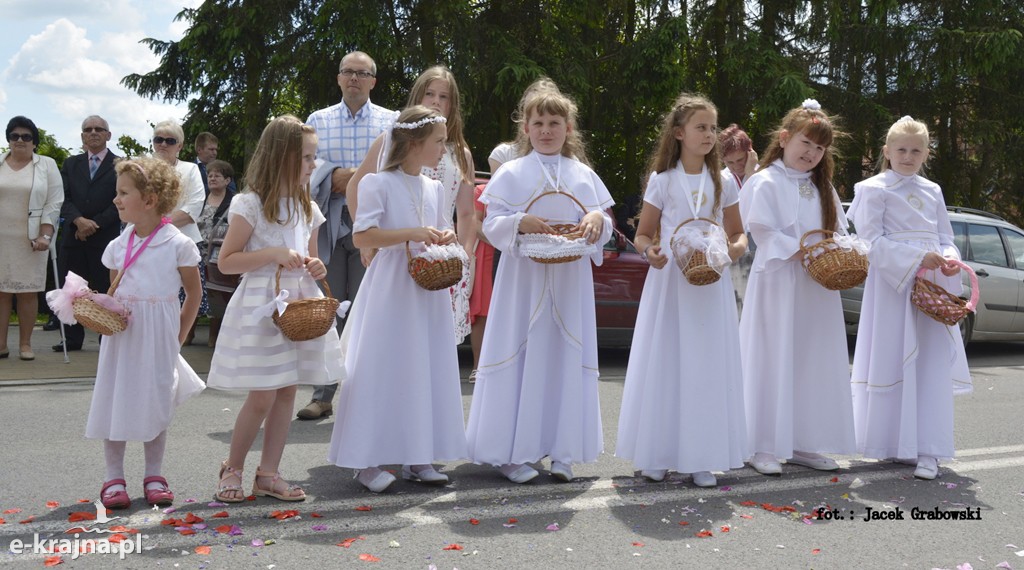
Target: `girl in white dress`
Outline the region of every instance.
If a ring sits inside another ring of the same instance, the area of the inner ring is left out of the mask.
[[[317,140],[315,130],[291,115],[274,118],[263,131],[246,175],[246,190],[234,198],[229,209],[229,225],[218,260],[219,269],[226,274],[244,274],[226,309],[207,384],[216,389],[248,391],[247,399],[240,409],[233,429],[228,459],[222,463],[216,498],[224,502],[240,502],[246,499],[242,487],[242,472],[247,455],[263,423],[264,431],[261,459],[252,488],[253,494],[288,501],[304,500],[305,492],[280,478],[279,467],[289,430],[297,384],[324,385],[345,377],[337,333],[333,328],[320,338],[297,342],[286,339],[271,318],[275,304],[275,275],[281,267],[280,288],[291,300],[323,296],[315,282],[327,276],[325,266],[317,256],[317,227],[326,220],[311,200],[308,185],[316,154]]]
[[[953,393],[969,393],[972,387],[964,349],[958,329],[938,322],[918,310],[910,300],[915,275],[921,267],[929,270],[924,277],[957,294],[961,290],[959,268],[946,260],[960,260],[940,187],[918,174],[929,154],[929,137],[926,125],[905,116],[889,128],[883,152],[882,173],[855,185],[856,194],[848,215],[857,228],[859,236],[871,242],[870,267],[863,299],[852,375],[854,411],[858,451],[866,457],[880,459],[891,458],[916,464],[915,477],[934,480],[938,472],[938,459],[952,459],[954,452],[953,423]]]
[[[421,173],[423,168],[434,168],[445,152],[446,129],[444,115],[423,106],[413,106],[403,111],[389,133],[392,144],[380,173],[367,175],[360,183],[361,204],[352,226],[355,246],[379,249],[368,269],[356,304],[345,328],[351,333],[345,361],[349,379],[341,385],[340,408],[331,439],[328,460],[341,467],[358,469],[357,479],[372,492],[382,492],[396,479],[380,465],[402,463],[402,478],[443,485],[449,478],[432,467],[431,462],[463,459],[467,456],[457,353],[451,338],[454,329],[448,291],[429,291],[418,286],[409,275],[406,246],[455,244],[456,236],[444,214],[444,188]]]
[[[839,291],[827,290],[812,279],[801,263],[800,238],[811,229],[845,233],[847,225],[838,196],[831,183],[834,164],[832,142],[838,131],[816,101],[810,99],[786,114],[779,130],[775,132],[758,171],[745,184],[740,194],[742,218],[757,247],[739,324],[748,440],[754,454],[750,464],[761,474],[781,475],[780,460],[821,470],[836,470],[839,464],[820,453],[852,454],[855,448],[845,328]]]
[[[531,153],[502,165],[479,199],[488,208],[483,230],[495,248],[502,251],[484,336],[467,431],[470,456],[475,463],[495,465],[510,480],[521,484],[539,475],[529,464],[549,456],[552,476],[565,481],[573,479],[571,464],[593,462],[604,448],[598,397],[598,367],[594,294],[591,261],[600,265],[604,259],[600,247],[576,261],[548,265],[531,260],[520,251],[520,233],[554,233],[547,220],[575,222],[589,245],[608,241],[613,226],[605,209],[614,204],[606,187],[585,162],[585,153],[576,126],[577,107],[569,98],[552,90],[538,90],[524,104],[523,129],[530,139]],[[581,203],[584,209],[568,198],[548,196],[527,213],[526,208],[535,197],[548,191],[569,194]]]
[[[181,183],[173,168],[157,158],[141,157],[118,162],[115,168],[118,176],[114,204],[121,220],[128,225],[118,238],[106,246],[101,262],[111,270],[112,283],[118,273],[122,274],[114,297],[131,311],[128,328],[124,332],[105,338],[101,345],[95,386],[86,427],[86,437],[103,439],[107,479],[101,491],[101,501],[108,509],[127,508],[131,502],[126,490],[123,463],[127,441],[144,441],[145,465],[144,492],[149,505],[169,505],[175,498],[161,472],[167,433],[176,405],[203,389],[202,382],[180,356],[180,347],[197,314],[201,297],[201,285],[198,267],[199,253],[194,243],[165,218],[174,208],[181,194]],[[185,303],[179,305],[178,290],[183,287],[186,293]]]
[[[447,140],[445,152],[438,164],[424,169],[423,173],[431,179],[441,182],[444,192],[441,210],[447,226],[455,228],[460,243],[471,258],[475,255],[478,228],[474,205],[474,165],[471,152],[464,138],[460,95],[454,75],[445,67],[438,65],[425,70],[417,79],[411,88],[406,107],[421,105],[434,110],[446,118],[446,132]],[[472,290],[471,285],[470,264],[465,264],[462,281],[449,289],[454,319],[454,340],[459,345],[471,331],[469,316],[469,300]],[[376,172],[384,135],[376,139],[347,188],[348,205],[354,218],[357,214],[359,182],[365,175]]]
[[[670,469],[692,474],[695,486],[714,487],[717,478],[710,472],[742,467],[747,454],[735,292],[727,266],[717,282],[701,286],[688,283],[671,259],[668,246],[676,227],[683,221],[701,217],[716,220],[728,238],[728,258],[733,262],[745,252],[747,240],[740,217],[737,185],[721,174],[716,134],[717,110],[705,97],[682,94],[666,117],[648,171],[654,173],[647,184],[635,244],[651,265],[644,285],[628,364],[619,421],[616,455],[633,461],[647,479],[662,481]],[[693,436],[693,426],[713,426],[717,427]],[[660,234],[660,246],[653,240]]]

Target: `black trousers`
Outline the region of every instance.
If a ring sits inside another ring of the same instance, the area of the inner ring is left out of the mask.
[[[62,286],[67,272],[71,271],[87,280],[91,288],[97,292],[106,293],[110,286],[110,270],[102,264],[101,257],[107,244],[90,244],[80,246],[76,244],[71,247],[62,246],[59,252],[58,259]],[[85,330],[80,324],[65,327],[66,340],[69,346],[81,346],[84,340]]]

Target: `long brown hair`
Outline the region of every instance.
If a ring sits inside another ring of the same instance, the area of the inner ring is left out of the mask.
[[[819,109],[799,107],[789,111],[783,119],[779,128],[772,133],[771,141],[760,162],[759,169],[765,168],[773,162],[782,158],[784,149],[779,141],[784,134],[790,140],[798,134],[802,134],[812,141],[826,148],[822,158],[812,171],[811,179],[818,189],[822,212],[822,228],[831,231],[839,230],[832,182],[837,154],[832,142],[846,135],[835,124],[837,117],[831,117]]]
[[[717,108],[711,101],[700,95],[683,93],[677,97],[671,111],[665,115],[659,133],[658,142],[649,160],[644,175],[648,175],[652,172],[661,173],[673,168],[682,156],[682,142],[675,137],[676,128],[683,128],[695,112],[700,110],[711,111],[717,116]],[[720,173],[722,169],[718,146],[718,140],[716,136],[714,148],[706,154],[704,160],[714,184],[714,200],[712,213],[717,217],[720,207],[722,188]]]
[[[301,187],[296,184],[302,173],[302,146],[306,137],[317,138],[315,127],[305,124],[293,115],[285,115],[272,119],[262,133],[245,176],[245,187],[259,196],[262,204],[262,212],[266,220],[272,223],[290,223],[294,212],[301,210],[308,224],[312,219],[312,208],[308,182]],[[280,220],[282,191],[282,186],[287,187],[289,194],[288,218],[284,221]]]
[[[445,66],[437,65],[426,70],[417,78],[412,87],[408,98],[406,108],[420,105],[430,83],[436,80],[447,82],[449,88],[450,104],[447,120],[447,142],[453,145],[453,157],[460,170],[464,182],[472,184],[474,176],[467,159],[468,146],[463,135],[463,119],[461,113],[461,96],[454,75]]]

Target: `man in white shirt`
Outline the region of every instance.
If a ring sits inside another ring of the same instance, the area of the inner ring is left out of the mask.
[[[342,95],[342,101],[330,107],[316,111],[309,116],[307,123],[316,128],[319,141],[317,167],[311,178],[311,194],[328,220],[320,227],[318,241],[319,256],[328,266],[327,280],[333,294],[339,300],[353,300],[365,271],[358,248],[353,245],[351,233],[352,220],[348,210],[345,192],[349,181],[378,135],[393,123],[398,113],[371,103],[369,96],[376,83],[376,64],[370,56],[355,50],[342,58],[337,79]],[[300,419],[315,419],[333,414],[332,400],[339,385],[334,384],[316,388],[311,402],[297,414]]]

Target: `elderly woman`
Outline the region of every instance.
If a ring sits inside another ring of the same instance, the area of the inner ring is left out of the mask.
[[[155,125],[152,141],[155,156],[164,160],[174,167],[181,179],[183,190],[182,197],[170,217],[173,224],[196,243],[200,251],[204,250],[203,239],[198,227],[197,222],[203,209],[206,193],[198,165],[194,163],[179,160],[178,156],[183,146],[184,136],[182,127],[174,120],[165,120]],[[207,315],[209,310],[204,277],[203,282],[203,295],[198,315]],[[194,326],[186,339],[185,344],[190,344],[194,333]],[[205,276],[205,264],[200,262],[200,274]],[[180,294],[183,303],[184,299],[183,290]]]
[[[7,321],[16,297],[19,323],[19,347],[21,360],[35,360],[31,347],[31,337],[38,310],[38,293],[45,288],[47,254],[57,226],[60,209],[64,198],[62,178],[54,159],[34,153],[39,143],[39,131],[31,119],[18,115],[9,121],[5,135],[11,149],[0,156],[0,316],[4,320],[0,325],[0,359],[9,357]]]

